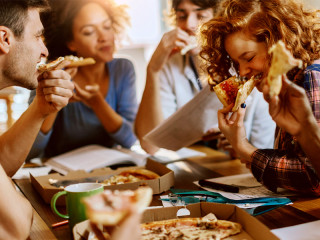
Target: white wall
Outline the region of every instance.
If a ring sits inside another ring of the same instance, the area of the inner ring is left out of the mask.
[[[128,12],[131,18],[131,28],[128,29],[129,41],[125,42],[121,49],[117,52],[116,56],[127,56],[134,63],[137,77],[137,97],[139,102],[141,99],[145,84],[146,72],[146,67],[148,62],[164,31],[163,10],[167,5],[167,0],[115,0],[119,4],[125,4],[129,6]]]
[[[318,9],[320,9],[320,0],[304,0],[304,2],[308,5],[312,7],[314,7]]]

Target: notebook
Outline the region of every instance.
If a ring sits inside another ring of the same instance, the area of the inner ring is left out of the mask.
[[[116,149],[107,148],[103,146],[97,145],[88,145],[68,152],[51,158],[43,164],[52,167],[52,169],[62,174],[66,174],[70,171],[84,170],[89,172],[95,169],[106,167],[114,165],[125,164],[133,164],[139,166],[144,166],[146,161],[146,156],[134,153],[130,154],[126,152],[125,153]]]

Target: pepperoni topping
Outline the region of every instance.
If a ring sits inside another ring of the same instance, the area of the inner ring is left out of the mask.
[[[237,84],[233,83],[233,81],[228,79],[228,80],[225,81],[221,83],[221,87],[225,92],[228,98],[227,101],[228,104],[234,103],[236,99],[238,90],[238,88]]]

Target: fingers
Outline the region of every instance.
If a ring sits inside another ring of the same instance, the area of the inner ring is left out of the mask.
[[[68,66],[71,62],[68,60],[63,60],[55,69],[55,70],[59,70],[64,68]]]
[[[288,92],[290,94],[295,97],[302,97],[306,96],[305,90],[301,87],[297,85],[291,81],[289,80],[285,77],[283,77],[282,80],[283,88],[285,88]]]
[[[219,128],[222,132],[224,128],[229,124],[228,121],[227,117],[233,106],[233,104],[230,104],[230,105],[224,108],[219,110],[217,115],[218,119]]]
[[[244,103],[242,103],[241,106],[236,113],[238,114],[236,114],[236,118],[235,122],[237,122],[237,123],[242,125],[243,123],[246,110],[246,104]]]
[[[118,226],[112,233],[112,239],[140,239],[141,237],[140,226],[141,218],[141,214],[136,211],[132,211]]]
[[[46,101],[53,104],[58,111],[60,109],[68,104],[69,100],[73,95],[74,84],[71,82],[69,74],[62,70],[52,70],[54,71],[46,72],[44,73],[39,80],[39,88],[43,91],[41,91]]]
[[[100,88],[98,84],[95,84],[91,85],[87,85],[85,86],[85,90],[86,90],[91,93],[93,93],[98,92]]]
[[[224,114],[231,112],[232,109],[234,104],[231,104],[226,107],[224,107],[224,108],[219,110],[218,112],[220,112]]]
[[[269,103],[270,102],[270,98],[269,89],[270,89],[268,85],[266,84],[265,84],[262,89],[262,92],[265,100]]]
[[[203,141],[208,141],[216,139],[219,139],[220,138],[222,134],[218,128],[212,128],[208,130],[202,138]]]
[[[78,68],[77,67],[73,67],[71,68],[66,68],[65,70],[70,76],[72,78],[75,76],[78,70]]]
[[[103,233],[97,226],[97,225],[91,222],[90,221],[90,226],[95,235],[98,240],[106,240],[107,238],[106,239]]]

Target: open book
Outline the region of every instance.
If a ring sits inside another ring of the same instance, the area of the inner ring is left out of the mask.
[[[114,165],[121,164],[132,163],[138,166],[142,166],[145,165],[146,159],[144,155],[140,155],[135,153],[130,154],[114,149],[108,148],[98,145],[88,145],[57,156],[51,158],[44,164],[53,168],[52,169],[62,174],[65,174],[70,171],[83,170],[89,172],[95,169],[101,168]]]

